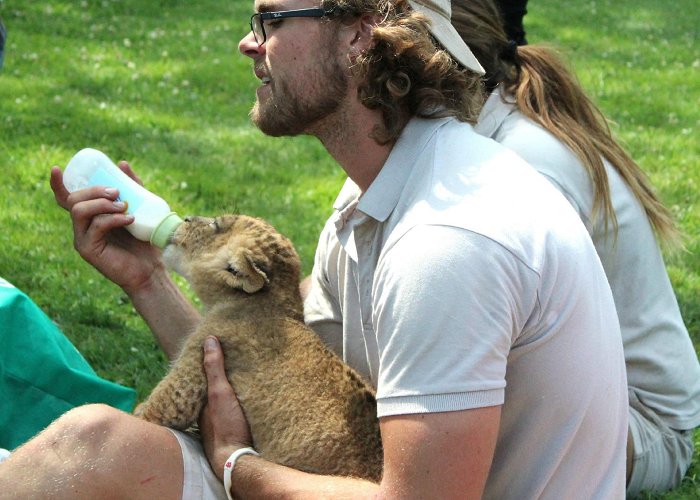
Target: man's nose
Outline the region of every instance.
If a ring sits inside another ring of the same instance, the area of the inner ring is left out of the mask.
[[[256,40],[252,31],[250,31],[245,37],[240,40],[239,45],[239,50],[242,54],[247,56],[253,58],[257,57],[263,54],[265,49],[263,45],[259,45]]]

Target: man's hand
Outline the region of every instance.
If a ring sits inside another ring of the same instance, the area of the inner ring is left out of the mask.
[[[74,230],[74,246],[83,259],[92,265],[106,277],[122,288],[129,294],[141,288],[145,288],[154,275],[154,271],[162,271],[163,267],[160,261],[160,250],[136,239],[123,228],[133,222],[133,216],[125,214],[125,205],[115,202],[118,192],[110,187],[93,187],[69,193],[63,184],[63,174],[59,167],[53,167],[51,171],[50,184],[58,205],[70,212]],[[141,183],[126,162],[120,162],[119,167],[134,180]]]
[[[136,309],[146,321],[164,352],[172,360],[177,354],[182,341],[198,321],[199,313],[182,293],[177,285],[170,277],[162,262],[160,249],[133,237],[124,227],[133,222],[133,216],[125,215],[125,206],[115,203],[118,193],[109,186],[93,187],[69,193],[63,185],[63,173],[59,167],[52,167],[50,182],[57,204],[70,212],[74,234],[74,245],[80,256],[128,294]],[[137,182],[141,182],[126,162],[119,162],[119,168]]]
[[[211,466],[217,477],[221,478],[225,462],[234,451],[239,448],[252,446],[252,440],[247,422],[242,409],[232,387],[226,377],[223,352],[219,343],[215,337],[208,337],[204,344],[204,366],[207,378],[208,388],[208,402],[201,414],[199,422],[204,449]]]

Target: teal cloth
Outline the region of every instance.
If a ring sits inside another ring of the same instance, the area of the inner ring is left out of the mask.
[[[0,448],[13,449],[28,440],[69,409],[87,403],[103,403],[130,412],[134,407],[136,392],[132,389],[100,378],[84,358],[56,326],[29,297],[0,277]]]

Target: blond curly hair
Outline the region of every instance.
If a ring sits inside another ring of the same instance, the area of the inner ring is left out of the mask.
[[[363,104],[369,108],[379,110],[383,118],[383,128],[373,130],[373,138],[380,144],[391,143],[397,139],[407,122],[413,117],[434,118],[448,116],[453,116],[461,121],[475,123],[484,99],[484,94],[480,76],[460,66],[439,44],[430,33],[430,22],[425,16],[411,9],[407,0],[324,0],[321,5],[325,8],[333,8],[338,17],[353,17],[368,13],[379,14],[382,19],[373,29],[371,47],[356,60],[352,69],[359,82],[358,94]]]

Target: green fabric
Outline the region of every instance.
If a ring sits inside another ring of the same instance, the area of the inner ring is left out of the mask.
[[[130,412],[134,405],[136,394],[134,390],[100,378],[73,345],[31,299],[0,277],[0,448],[13,449],[35,435],[67,410],[86,403],[103,403]]]

